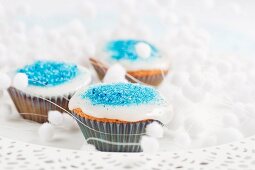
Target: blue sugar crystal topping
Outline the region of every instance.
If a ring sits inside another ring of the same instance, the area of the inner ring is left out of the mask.
[[[141,60],[146,60],[139,57],[140,56],[136,53],[135,46],[136,44],[142,42],[148,44],[151,48],[151,54],[149,58],[148,56],[148,59],[152,59],[158,57],[159,57],[158,50],[156,47],[145,41],[135,40],[116,40],[108,43],[106,47],[106,50],[112,54],[111,57],[113,59],[119,61],[119,60],[123,60],[136,61],[140,59]]]
[[[62,62],[48,61],[36,61],[36,62],[30,65],[28,65],[22,68],[17,70],[18,73],[25,73],[28,77],[29,81],[29,85],[33,86],[48,87],[56,86],[64,83],[76,77],[79,72],[76,64],[67,64]]]
[[[92,104],[92,105],[113,106],[129,106],[133,105],[150,104],[152,103],[157,104],[161,103],[163,100],[159,95],[159,94],[156,90],[151,87],[141,85],[137,84],[125,83],[115,83],[111,84],[104,84],[92,86],[85,91],[85,92],[81,94],[81,98],[84,99],[88,99]]]

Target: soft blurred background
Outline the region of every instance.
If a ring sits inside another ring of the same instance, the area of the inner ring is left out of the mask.
[[[0,0],[0,71],[4,72],[37,59],[48,59],[69,60],[84,65],[88,65],[88,57],[97,55],[98,47],[107,40],[129,38],[144,39],[153,43],[168,57],[171,64],[171,72],[159,89],[173,106],[175,115],[174,119],[167,127],[166,138],[162,141],[164,150],[171,150],[202,147],[216,145],[231,142],[255,134],[255,118],[254,114],[255,108],[255,71],[254,67],[255,35],[254,11],[255,1],[251,0],[242,1],[238,0],[177,0],[107,0],[50,0]],[[37,138],[37,129],[30,130],[37,125],[24,125],[24,122],[8,122],[1,120],[7,129],[10,125],[19,127],[31,132],[20,135],[0,130],[0,134],[12,138],[42,144]],[[60,133],[58,140],[46,144],[60,147],[79,148],[81,143]],[[77,134],[76,139],[81,138],[81,134]]]
[[[199,35],[195,39],[203,38],[210,42],[211,52],[247,56],[253,55],[254,33],[254,22],[251,21],[255,16],[253,9],[255,3],[251,0],[242,1],[234,0],[227,0],[223,1],[215,0],[199,0],[195,1],[181,0],[144,0],[140,1],[128,0],[117,1],[111,0],[106,3],[102,0],[87,1],[79,0],[56,0],[52,1],[32,0],[24,0],[20,1],[12,0],[1,0],[0,11],[1,22],[0,61],[1,65],[15,63],[18,57],[23,59],[19,62],[26,62],[25,59],[50,57],[55,58],[72,58],[72,60],[81,60],[88,55],[94,55],[96,49],[96,45],[106,39],[117,38],[127,38],[134,37],[144,39],[148,39],[169,50],[174,49],[177,42],[184,43],[181,39],[185,39],[185,43],[188,41],[195,41],[193,36]]]

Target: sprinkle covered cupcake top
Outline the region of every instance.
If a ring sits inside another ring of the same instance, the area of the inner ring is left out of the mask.
[[[111,53],[110,58],[117,61],[124,60],[133,61],[142,60],[151,59],[159,57],[158,49],[154,46],[146,41],[136,40],[128,39],[130,40],[117,40],[111,41],[107,43],[106,48],[107,52]]]
[[[128,106],[146,104],[156,104],[162,102],[162,98],[159,96],[158,92],[151,87],[141,85],[137,84],[125,83],[116,83],[112,84],[105,84],[92,86],[85,91],[85,92],[80,95],[82,99],[86,99],[90,101],[92,105],[113,106]]]
[[[111,83],[109,84],[98,84],[83,88],[76,92],[70,100],[69,103],[69,109],[73,111],[76,110],[82,111],[78,113],[80,116],[89,115],[96,118],[112,119],[117,120],[132,122],[143,120],[152,119],[161,121],[163,124],[165,120],[168,120],[165,113],[169,110],[169,105],[164,99],[158,91],[151,87],[138,84],[128,83]]]
[[[167,115],[165,114],[169,108],[169,105],[160,94],[158,91],[151,87],[138,84],[128,83],[112,83],[108,84],[98,84],[83,88],[76,92],[69,102],[69,109],[72,111],[77,110],[82,111],[78,113],[80,116],[89,115],[96,118],[102,118],[133,122],[150,119],[158,120],[164,123],[165,120],[170,120],[166,118]]]
[[[79,71],[77,65],[73,64],[68,64],[63,62],[51,61],[36,61],[36,62],[30,65],[26,65],[26,66],[17,70],[18,73],[25,73],[28,77],[29,82],[28,82],[30,86],[47,87],[51,87],[60,85],[69,81],[75,78],[79,73]]]

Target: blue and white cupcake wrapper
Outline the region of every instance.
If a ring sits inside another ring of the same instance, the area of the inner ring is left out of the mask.
[[[119,123],[101,122],[84,118],[74,113],[72,113],[76,118],[76,120],[88,144],[91,144],[95,146],[97,150],[101,151],[110,152],[141,152],[142,150],[140,144],[140,142],[141,136],[145,135],[145,129],[148,124],[152,122],[153,122],[153,120],[149,120],[140,122],[128,123]]]
[[[9,87],[8,91],[16,107],[21,116],[25,119],[31,120],[39,123],[43,123],[48,121],[48,111],[53,110],[57,110],[61,112],[69,111],[68,107],[69,99],[71,98],[72,94],[65,95],[61,96],[49,97],[46,98],[25,93],[13,87]]]

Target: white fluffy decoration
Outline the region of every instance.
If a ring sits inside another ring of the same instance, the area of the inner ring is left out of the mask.
[[[216,68],[217,66],[217,71],[218,71],[220,75],[225,75],[229,73],[231,69],[231,65],[230,67],[229,63],[222,61],[221,61],[217,63]]]
[[[204,83],[203,80],[204,82],[203,76],[200,72],[196,71],[197,72],[192,72],[189,76],[189,80],[192,85],[196,87],[199,86],[200,86]]]
[[[173,138],[174,143],[182,147],[182,146],[185,147],[189,146],[191,143],[191,139],[188,133],[186,132],[177,132],[175,135],[174,140]]]
[[[94,145],[85,143],[85,145],[84,143],[80,149],[81,150],[83,150],[89,152],[97,151]]]
[[[233,2],[230,7],[231,7],[231,8],[236,15],[238,15],[242,14],[242,7],[240,6],[241,5],[236,2]]]
[[[212,135],[210,136],[205,136],[203,143],[203,146],[207,147],[216,145],[217,143],[217,137]]]
[[[238,129],[234,128],[222,128],[224,129],[219,129],[216,133],[218,141],[218,144],[222,144],[231,142],[239,140],[243,138],[243,135],[242,134]]]
[[[239,127],[240,123],[240,122],[238,118],[235,114],[227,113],[229,114],[224,114],[222,119],[223,123],[224,126],[227,127]]]
[[[0,114],[6,118],[4,119],[8,119],[6,120],[11,119],[12,115],[12,110],[10,105],[6,103],[1,103],[0,106]]]
[[[147,58],[150,57],[151,53],[151,47],[147,44],[143,42],[140,42],[136,44],[135,47],[136,53],[137,53],[139,57],[143,58]]]
[[[125,80],[126,71],[124,67],[119,64],[114,64],[114,65],[110,67],[107,71],[105,76],[103,80],[104,83],[108,83],[123,82],[127,82],[126,78]]]
[[[95,44],[91,43],[85,45],[87,55],[89,56],[87,57],[94,57],[96,52],[96,48]]]
[[[62,124],[63,122],[63,118],[64,120],[63,115],[63,114],[56,110],[51,110],[53,111],[49,111],[48,114],[48,120],[51,124],[56,125],[57,125],[57,126]]]
[[[255,129],[255,125],[254,121],[255,123],[255,118],[251,117],[248,117],[248,118],[244,120],[241,124],[241,129],[243,133],[245,136],[249,136],[254,135]]]
[[[168,128],[172,130],[176,130],[183,126],[183,122],[184,116],[181,114],[175,114],[173,117],[172,121],[168,124]]]
[[[215,6],[215,2],[214,1],[216,0],[204,0],[205,6],[210,9],[213,9]]]
[[[52,137],[53,139],[55,129],[54,126],[49,123],[43,123],[40,127],[38,131],[40,139],[43,141],[48,141],[52,140]]]
[[[200,102],[204,99],[206,95],[206,90],[205,92],[202,88],[194,87],[192,85],[188,83],[186,84],[182,87],[182,92],[184,96],[192,102]]]
[[[202,87],[204,91],[211,92],[209,91],[213,90],[215,82],[211,79],[207,78],[206,78]]]
[[[143,152],[150,153],[156,153],[159,149],[159,144],[157,139],[153,137],[147,136],[142,136],[141,138],[140,145],[141,143],[141,147],[143,151]]]
[[[164,124],[167,124],[171,122],[173,118],[174,114],[173,109],[171,105],[170,105],[166,108],[156,108],[151,111],[150,115],[153,116],[155,115],[157,117],[161,117],[162,120],[164,120]]]
[[[14,76],[13,80],[13,83],[12,83],[14,87],[20,90],[21,90],[25,89],[28,85],[28,78],[26,74],[22,73],[18,73]]]
[[[171,77],[170,76],[171,80],[170,78],[171,82],[169,82],[175,85],[180,87],[187,83],[188,78],[188,74],[185,72],[175,72],[170,75]]]
[[[81,5],[82,7],[82,14],[87,17],[92,18],[96,17],[97,13],[97,11],[95,7],[95,4],[94,3],[90,3],[90,1],[83,1],[83,4]]]
[[[7,74],[3,73],[0,72],[0,83],[1,81],[0,86],[0,90],[4,90],[8,88],[9,86],[10,88],[11,83],[11,79]]]
[[[164,130],[162,125],[155,121],[151,123],[146,126],[146,134],[149,136],[157,138],[162,138],[164,133]]]
[[[76,122],[69,114],[65,113],[63,113],[63,123],[62,121],[63,128],[67,129],[68,130],[75,130],[79,128],[76,126],[78,126]]]
[[[191,137],[196,137],[200,134],[202,133],[205,128],[205,125],[203,121],[201,121],[197,118],[193,116],[189,117],[184,121],[184,127],[187,132],[188,132]]]

